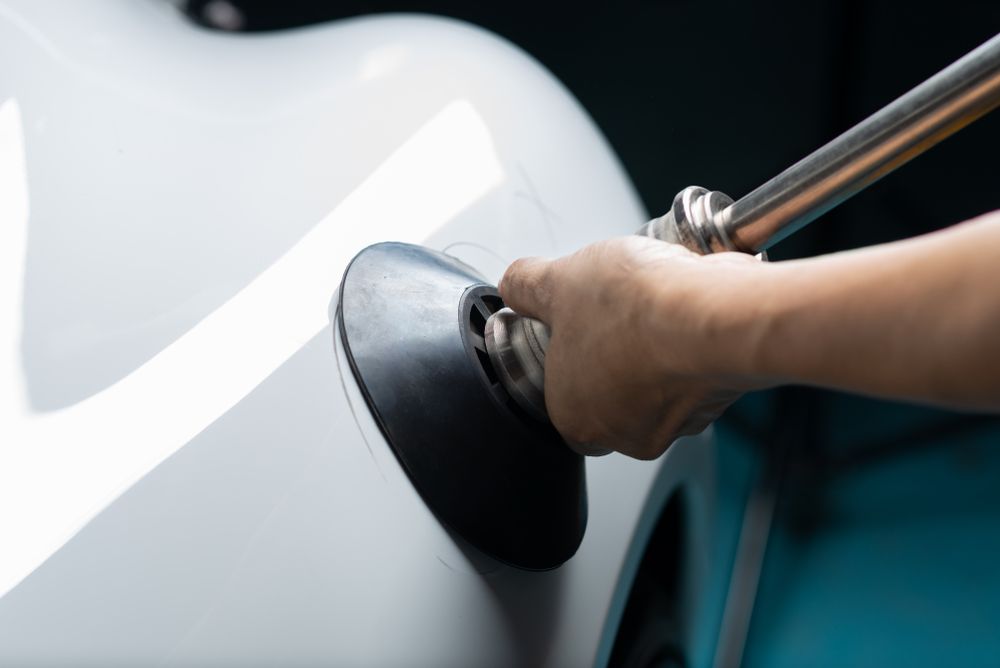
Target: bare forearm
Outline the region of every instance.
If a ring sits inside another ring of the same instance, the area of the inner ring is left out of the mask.
[[[777,383],[793,382],[973,409],[1000,410],[1000,213],[994,213],[947,230],[906,241],[812,259],[777,263],[758,273],[759,280],[746,287],[747,299],[758,300],[747,308],[747,328],[743,333],[743,347],[734,347],[748,373]]]

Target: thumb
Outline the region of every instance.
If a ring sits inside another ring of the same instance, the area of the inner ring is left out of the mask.
[[[518,259],[509,266],[500,282],[498,289],[505,303],[517,313],[547,322],[552,300],[550,278],[552,261],[535,257]]]

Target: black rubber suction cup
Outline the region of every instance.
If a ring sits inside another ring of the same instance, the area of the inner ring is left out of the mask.
[[[501,561],[524,569],[543,570],[559,566],[576,552],[584,534],[587,510],[583,458],[564,445],[554,429],[523,415],[496,379],[483,343],[483,328],[489,315],[504,306],[496,290],[462,262],[444,254],[408,244],[384,243],[366,248],[350,262],[342,282],[337,318],[351,368],[381,429],[420,494],[440,520],[474,546]]]

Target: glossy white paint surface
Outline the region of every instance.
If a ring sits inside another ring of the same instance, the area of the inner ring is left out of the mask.
[[[441,19],[406,17],[355,20],[278,35],[235,38],[194,29],[167,3],[127,0],[81,3],[0,2],[0,664],[49,663],[420,665],[587,665],[607,654],[610,636],[602,631],[628,586],[630,541],[648,531],[660,504],[681,483],[688,488],[692,524],[691,563],[700,564],[706,548],[703,524],[711,502],[711,450],[707,443],[681,442],[655,465],[615,456],[589,461],[590,523],[579,554],[554,573],[526,573],[499,566],[455,542],[422,504],[368,413],[330,328],[330,306],[345,265],[358,250],[379,240],[403,240],[450,250],[494,280],[515,256],[565,253],[591,240],[632,231],[645,218],[619,165],[585,114],[545,70],[508,44],[479,30]]]

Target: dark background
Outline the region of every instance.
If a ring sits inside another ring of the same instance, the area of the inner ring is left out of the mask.
[[[533,55],[566,84],[600,126],[624,164],[651,215],[664,212],[679,189],[694,183],[739,197],[1000,31],[1000,2],[781,1],[768,3],[672,1],[580,3],[359,2],[231,0],[236,12],[218,14],[219,4],[196,0],[187,4],[189,16],[209,27],[256,31],[290,28],[348,16],[394,11],[435,13],[470,21],[504,36]],[[721,426],[751,445],[759,462],[758,485],[780,488],[776,520],[800,551],[832,523],[837,480],[928,449],[949,450],[970,439],[1000,446],[1000,431],[996,418],[898,404],[806,388],[785,388],[748,397],[729,411]],[[772,250],[772,260],[808,256],[918,235],[1000,207],[1000,112],[981,120],[894,173]],[[756,610],[750,641],[766,647]],[[769,579],[765,568],[763,610],[776,616],[766,598]],[[771,654],[760,663],[781,664]],[[769,546],[768,561],[781,561]],[[960,477],[941,484],[965,484]],[[849,653],[840,656],[853,663],[857,657]]]

